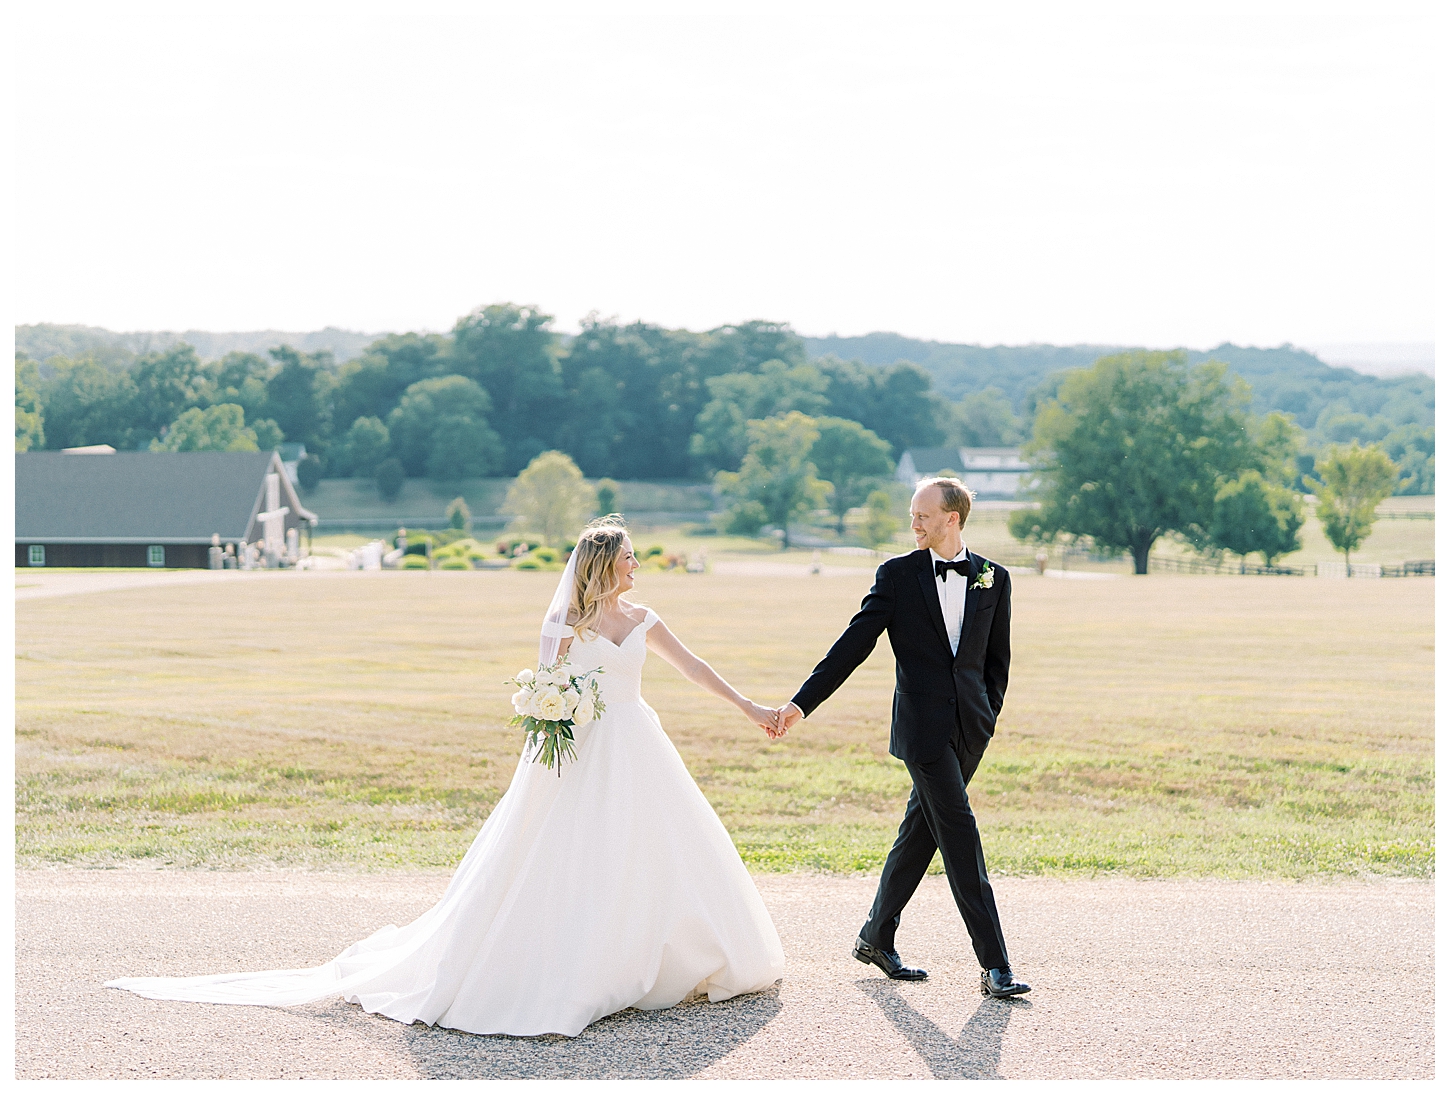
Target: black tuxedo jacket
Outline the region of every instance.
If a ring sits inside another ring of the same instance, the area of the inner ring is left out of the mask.
[[[870,654],[883,630],[887,633],[896,659],[896,682],[889,752],[902,760],[925,763],[938,759],[959,727],[968,750],[980,756],[993,735],[1007,686],[1010,655],[1010,578],[1006,568],[993,563],[994,580],[991,589],[972,588],[988,560],[969,552],[970,572],[958,653],[953,657],[943,619],[930,551],[921,549],[883,562],[859,611],[792,700],[807,717],[832,694]]]

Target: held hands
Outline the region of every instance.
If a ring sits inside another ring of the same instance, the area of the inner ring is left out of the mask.
[[[778,739],[785,736],[788,730],[804,717],[799,708],[791,701],[775,710],[776,726],[774,730],[767,728],[767,732],[772,739]]]
[[[748,705],[745,712],[748,718],[759,728],[765,730],[768,736],[773,739],[779,736],[783,731],[778,730],[778,716],[779,712],[775,709],[763,706],[747,700]]]

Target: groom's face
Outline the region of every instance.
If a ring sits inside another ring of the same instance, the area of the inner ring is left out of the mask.
[[[941,504],[941,491],[936,485],[920,488],[914,495],[911,502],[911,526],[918,549],[931,549],[940,552],[954,532],[959,533],[960,516],[954,511],[944,511]]]

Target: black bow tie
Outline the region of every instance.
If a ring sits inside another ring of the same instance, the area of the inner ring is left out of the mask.
[[[947,571],[954,571],[961,575],[970,577],[969,560],[964,559],[959,561],[951,562],[935,560],[935,576],[945,583]]]

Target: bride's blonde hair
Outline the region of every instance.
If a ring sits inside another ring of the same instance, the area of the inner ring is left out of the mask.
[[[597,625],[603,614],[606,601],[615,591],[618,585],[616,570],[627,533],[623,516],[612,514],[590,521],[575,546],[575,575],[569,610],[576,618],[572,625],[575,636],[582,640],[597,631]]]

